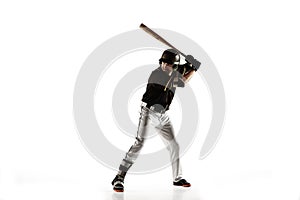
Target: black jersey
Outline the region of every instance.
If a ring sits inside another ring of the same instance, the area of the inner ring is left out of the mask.
[[[151,73],[150,78],[149,76],[147,87],[142,99],[143,102],[147,103],[147,106],[151,106],[157,104],[161,105],[162,106],[163,106],[167,111],[173,99],[175,93],[176,87],[173,86],[174,76],[170,76],[159,67]]]

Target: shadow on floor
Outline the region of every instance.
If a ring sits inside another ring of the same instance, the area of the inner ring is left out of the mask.
[[[159,199],[164,200],[187,200],[185,199],[192,200],[203,200],[200,196],[197,191],[192,190],[192,188],[175,188],[172,190],[168,190],[162,191],[164,190],[155,191],[151,190],[145,191],[126,191],[123,193],[119,193],[111,191],[106,194],[106,200],[155,200]]]

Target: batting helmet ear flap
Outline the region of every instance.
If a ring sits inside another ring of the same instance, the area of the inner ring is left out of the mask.
[[[173,70],[177,71],[179,66],[178,64],[175,64],[172,66]]]

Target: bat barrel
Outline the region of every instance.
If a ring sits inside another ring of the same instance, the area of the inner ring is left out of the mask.
[[[161,42],[174,49],[184,57],[186,57],[186,54],[183,53],[171,44],[168,42],[163,38],[152,30],[142,23],[141,23],[139,27],[149,34],[153,37],[160,41]]]

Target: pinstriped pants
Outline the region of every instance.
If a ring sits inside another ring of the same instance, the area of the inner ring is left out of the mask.
[[[141,111],[136,139],[134,143],[130,148],[126,154],[120,165],[119,170],[123,172],[127,172],[137,158],[144,144],[145,139],[151,128],[155,127],[155,129],[161,137],[168,150],[170,155],[170,159],[172,164],[173,180],[176,181],[182,178],[182,172],[180,164],[179,155],[179,146],[175,139],[173,127],[167,114],[165,113],[162,114],[149,109],[148,107],[141,106]]]

